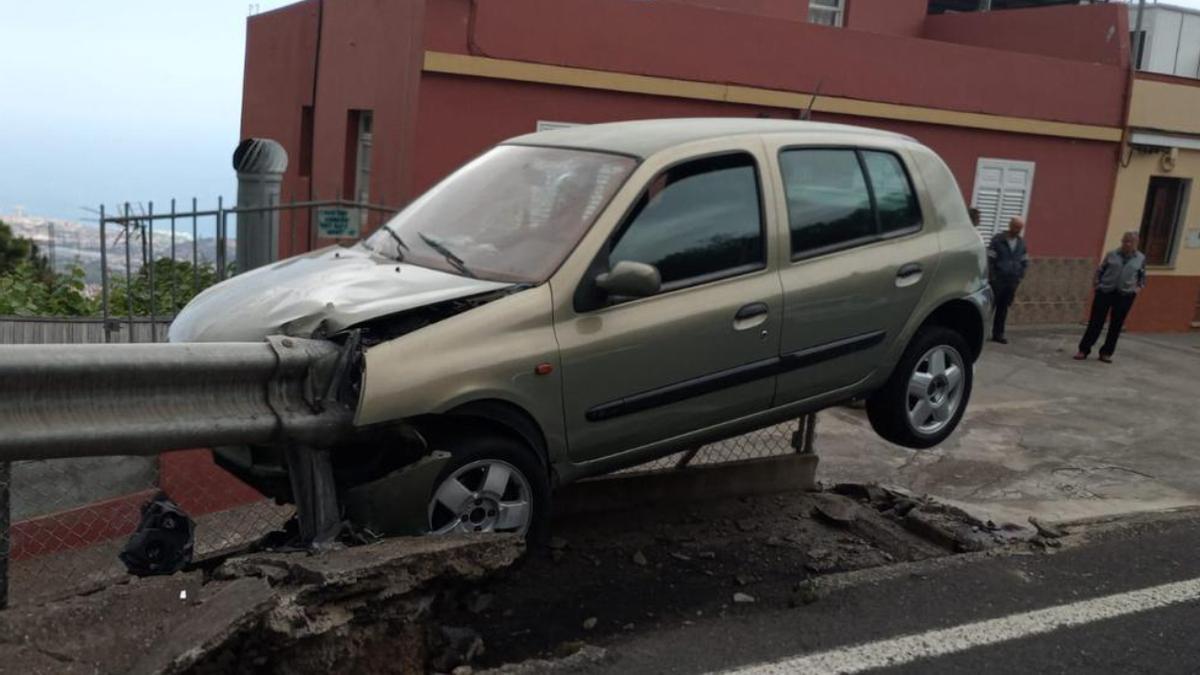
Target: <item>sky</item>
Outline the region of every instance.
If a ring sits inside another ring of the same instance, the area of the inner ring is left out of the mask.
[[[0,216],[22,205],[29,214],[79,221],[88,216],[83,207],[154,200],[156,211],[174,197],[187,202],[195,195],[203,206],[213,206],[218,195],[233,200],[237,186],[230,159],[239,134],[246,19],[251,5],[243,0],[0,0]],[[288,4],[288,0],[258,0],[260,12]]]
[[[203,208],[214,206],[218,194],[233,200],[237,188],[230,157],[238,140],[246,22],[252,4],[242,0],[0,0],[0,215],[22,205],[29,214],[80,221],[101,203],[154,201],[158,210],[173,196],[187,203],[195,195]],[[256,11],[267,11],[288,4],[290,0],[259,0]],[[1200,0],[1173,0],[1171,4],[1200,8]]]

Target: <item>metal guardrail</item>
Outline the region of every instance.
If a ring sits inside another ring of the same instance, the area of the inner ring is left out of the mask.
[[[0,347],[0,474],[0,608],[5,607],[7,591],[10,465],[11,461],[113,455],[152,455],[169,450],[244,444],[284,444],[296,468],[328,465],[327,453],[315,450],[335,440],[351,423],[351,410],[334,399],[338,381],[346,369],[353,342],[342,348],[331,342],[275,336],[262,343],[48,345],[14,345]],[[302,531],[328,526],[327,506],[299,494]],[[317,486],[325,474],[316,470]]]
[[[225,445],[287,442],[299,445],[320,445],[330,440],[349,420],[349,411],[331,401],[327,392],[343,351],[332,342],[279,337],[260,343],[60,345],[16,345],[0,348],[0,381],[5,382],[0,402],[0,461],[107,455],[155,454],[168,450]]]

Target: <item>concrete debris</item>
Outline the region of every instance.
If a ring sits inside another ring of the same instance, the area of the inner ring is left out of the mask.
[[[645,567],[648,563],[647,559],[641,550],[639,550],[634,553],[632,557],[632,561],[637,565]]]
[[[437,672],[451,672],[458,668],[469,664],[484,653],[485,647],[482,637],[472,628],[443,626],[440,630],[440,641],[435,642],[435,652],[429,663],[430,667]]]
[[[687,562],[691,561],[693,559],[691,557],[681,553],[673,552],[669,554],[673,558],[680,561]]]
[[[756,598],[748,594],[740,592],[733,594],[733,600],[735,603],[744,604],[752,603],[756,602]]]
[[[598,622],[597,617],[590,617],[585,619],[582,626],[585,630],[591,630],[595,628]]]
[[[480,614],[488,610],[494,602],[494,595],[486,593],[480,593],[473,598],[468,606],[468,610],[474,614]]]
[[[1039,535],[1048,539],[1058,539],[1066,536],[1067,532],[1062,527],[1041,521],[1035,517],[1031,516],[1027,519],[1031,525],[1033,525]]]
[[[0,640],[0,663],[22,663],[23,672],[125,672],[202,675],[253,670],[258,673],[423,672],[432,667],[446,674],[480,656],[484,648],[482,636],[468,629],[427,626],[432,606],[447,586],[475,581],[513,564],[524,550],[524,540],[514,535],[393,539],[318,555],[303,553],[259,553],[228,559],[206,579],[199,571],[112,585],[88,594],[0,611],[0,634],[15,640]],[[48,661],[35,647],[55,643],[57,658]],[[121,626],[140,626],[139,630],[114,629]]]
[[[709,551],[702,551],[697,554],[698,558],[705,560],[715,560],[716,556],[715,552]]]
[[[579,646],[575,651],[557,659],[535,659],[507,665],[495,669],[482,671],[476,671],[477,675],[539,675],[543,673],[560,673],[581,672],[608,660],[608,654],[605,649],[589,645],[575,643]]]
[[[746,586],[754,582],[754,578],[748,575],[739,574],[734,576],[735,583],[739,586]]]
[[[821,498],[816,504],[813,510],[813,514],[835,525],[845,526],[854,522],[857,518],[856,507],[853,503],[838,499]],[[819,495],[819,497],[826,497],[826,495]]]

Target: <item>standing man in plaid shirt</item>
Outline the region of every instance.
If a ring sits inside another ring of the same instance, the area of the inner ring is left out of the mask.
[[[1146,263],[1144,254],[1137,250],[1138,233],[1130,231],[1123,235],[1120,247],[1106,254],[1097,271],[1095,279],[1095,294],[1089,323],[1074,360],[1086,360],[1098,338],[1106,320],[1111,313],[1106,339],[1099,352],[1099,360],[1110,364],[1124,322],[1138,294],[1146,286]]]

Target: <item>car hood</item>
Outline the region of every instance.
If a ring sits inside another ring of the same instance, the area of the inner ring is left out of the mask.
[[[235,276],[200,293],[176,316],[168,331],[171,342],[257,341],[275,333],[308,338],[319,330],[327,334],[376,318],[436,303],[511,287],[510,283],[481,280],[402,263],[375,254],[360,244],[347,248],[334,246],[291,258]]]

